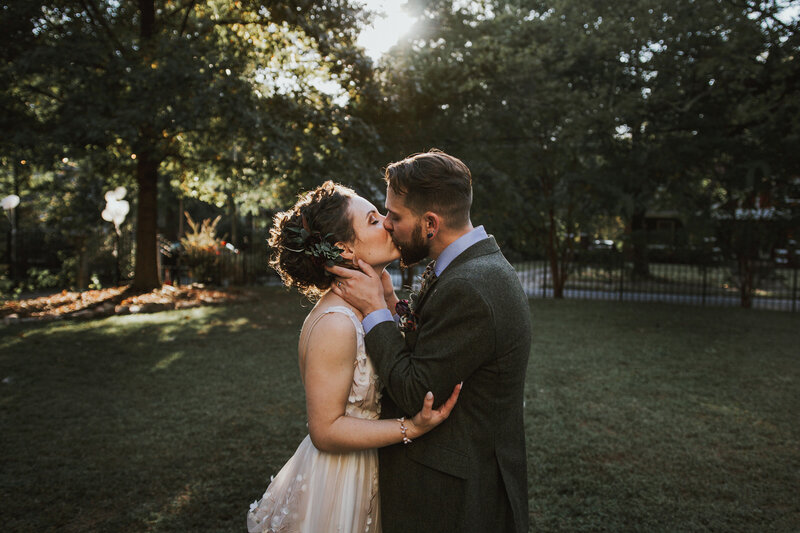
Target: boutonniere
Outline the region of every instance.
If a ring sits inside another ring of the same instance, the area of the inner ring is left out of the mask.
[[[421,278],[420,288],[418,292],[411,292],[408,299],[401,300],[396,304],[395,309],[399,318],[399,328],[404,332],[417,330],[419,316],[414,311],[432,282],[436,277],[434,270],[435,261],[432,261],[426,268]]]
[[[397,301],[395,308],[397,314],[399,318],[399,326],[401,331],[405,332],[414,331],[417,329],[418,319],[418,315],[412,310],[411,303],[406,299]]]

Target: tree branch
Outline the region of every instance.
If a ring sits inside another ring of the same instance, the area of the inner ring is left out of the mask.
[[[164,17],[169,18],[182,11],[188,7],[192,7],[192,5],[196,3],[196,0],[188,0],[190,1],[185,4],[181,5],[179,5],[172,10],[172,11],[165,13]]]
[[[181,38],[184,34],[187,26],[189,16],[194,7],[196,0],[191,0],[186,7],[186,11],[180,28],[179,35]]]
[[[120,53],[124,52],[121,42],[117,39],[112,30],[98,8],[93,2],[93,0],[81,0],[81,3],[89,15],[95,25],[105,32],[112,44]]]
[[[23,86],[32,92],[46,96],[58,102],[63,102],[64,100],[60,97],[52,92],[35,86],[33,85],[27,84]]]

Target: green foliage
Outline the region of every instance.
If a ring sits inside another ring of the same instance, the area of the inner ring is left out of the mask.
[[[46,268],[31,267],[27,271],[25,278],[21,281],[15,283],[10,280],[4,275],[0,275],[0,299],[19,298],[23,293],[30,292],[36,292],[44,290],[60,288],[65,286],[64,272],[54,272]]]
[[[417,30],[389,54],[382,73],[384,100],[375,110],[375,120],[389,153],[399,156],[436,146],[463,158],[473,170],[475,192],[474,219],[489,226],[507,250],[523,256],[545,252],[550,259],[554,284],[565,281],[575,254],[575,236],[600,232],[608,218],[620,217],[629,234],[625,252],[643,275],[647,275],[645,216],[651,210],[672,209],[689,218],[717,202],[707,199],[721,191],[741,201],[732,208],[750,207],[755,197],[769,198],[770,206],[793,201],[791,220],[797,227],[798,194],[786,194],[796,176],[798,151],[792,147],[800,138],[800,89],[795,82],[800,64],[797,56],[798,20],[780,20],[786,2],[667,1],[571,2],[567,0],[458,2],[411,2],[421,21]]]
[[[328,266],[333,266],[344,261],[341,255],[342,250],[330,242],[333,234],[322,235],[319,231],[309,232],[305,227],[301,228],[289,227],[288,230],[296,235],[287,240],[294,248],[287,247],[289,250],[307,255],[312,257]]]
[[[785,1],[653,0],[578,3],[565,0],[411,1],[407,7],[420,17],[416,28],[375,68],[353,43],[358,30],[368,17],[356,2],[256,2],[252,0],[196,2],[42,0],[10,4],[0,9],[0,103],[6,111],[0,119],[0,185],[9,190],[31,191],[37,173],[52,173],[74,186],[50,189],[68,199],[53,218],[80,250],[80,227],[94,227],[81,206],[96,200],[99,183],[136,185],[152,194],[138,204],[146,223],[159,220],[153,184],[161,178],[175,194],[225,208],[232,218],[242,214],[259,216],[289,204],[299,192],[330,178],[350,185],[380,204],[379,169],[388,162],[436,146],[463,158],[474,172],[474,220],[486,224],[513,257],[549,256],[556,285],[565,280],[575,258],[576,235],[602,233],[607,220],[618,217],[628,233],[624,253],[647,275],[645,215],[655,209],[679,210],[684,218],[704,219],[704,237],[712,236],[746,271],[756,249],[780,242],[800,223],[796,177],[800,162],[800,110],[798,17],[788,20]],[[729,214],[760,207],[785,212],[776,239],[767,239],[775,221],[744,231],[708,229],[714,210]],[[155,222],[140,233],[139,250],[155,250]],[[82,173],[78,178],[64,174],[64,157]],[[32,209],[21,220],[31,222]]]
[[[26,291],[34,291],[42,289],[55,288],[59,286],[60,280],[59,276],[47,269],[39,269],[34,267],[28,270],[28,279],[24,286]]]
[[[18,298],[23,289],[19,286],[4,273],[0,273],[0,302],[5,300]]]
[[[138,184],[141,231],[137,232],[138,250],[155,249],[157,211],[156,186],[160,174],[185,195],[221,206],[231,202],[249,214],[276,207],[295,197],[298,190],[323,181],[328,173],[342,181],[356,181],[362,176],[347,149],[355,142],[368,139],[369,132],[347,109],[347,98],[356,101],[361,80],[368,78],[370,63],[354,45],[357,28],[366,17],[352,2],[321,3],[268,1],[140,2],[44,0],[2,7],[0,44],[5,60],[0,68],[0,101],[12,111],[0,119],[3,131],[14,132],[0,141],[0,156],[11,155],[18,160],[31,149],[45,168],[67,154],[71,160],[113,161],[113,174],[128,174]],[[136,276],[154,277],[154,254],[138,253],[137,262],[149,262]],[[339,100],[317,88],[326,82],[341,87]]]

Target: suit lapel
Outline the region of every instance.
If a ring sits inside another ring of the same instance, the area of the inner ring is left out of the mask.
[[[434,287],[439,280],[439,277],[436,277],[429,281],[424,292],[421,292],[418,298],[418,302],[416,307],[416,311],[419,312],[423,304],[423,303],[432,292]]]

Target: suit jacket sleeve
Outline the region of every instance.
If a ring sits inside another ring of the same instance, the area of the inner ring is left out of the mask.
[[[494,351],[495,342],[492,310],[471,280],[460,278],[447,278],[438,280],[435,293],[428,295],[419,313],[418,331],[407,334],[416,337],[411,340],[404,338],[393,322],[385,322],[377,325],[366,336],[366,347],[385,389],[395,403],[407,414],[412,415],[421,409],[424,396],[429,390],[433,392],[436,406],[446,401],[456,384],[467,379]]]

